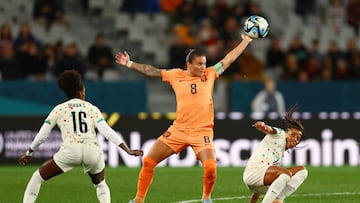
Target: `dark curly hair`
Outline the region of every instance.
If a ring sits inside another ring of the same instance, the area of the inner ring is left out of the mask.
[[[58,76],[58,85],[60,89],[64,91],[64,92],[69,99],[78,97],[78,92],[83,91],[84,89],[84,85],[82,80],[82,76],[75,70],[71,69],[73,70],[66,70]]]
[[[302,139],[304,135],[304,129],[305,131],[303,124],[299,121],[301,120],[296,120],[292,118],[292,115],[298,108],[299,107],[298,104],[296,104],[289,108],[286,114],[284,119],[286,124],[287,129],[292,128],[298,129],[298,130],[302,132]]]

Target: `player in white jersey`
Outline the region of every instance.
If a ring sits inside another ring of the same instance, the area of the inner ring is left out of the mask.
[[[85,101],[85,88],[80,74],[74,70],[67,70],[60,75],[58,79],[58,85],[64,92],[68,98],[68,101],[58,105],[53,109],[44,122],[29,148],[26,152],[18,161],[20,165],[24,165],[28,163],[32,157],[32,153],[37,150],[42,143],[46,140],[53,127],[58,126],[61,132],[63,142],[58,152],[51,158],[42,165],[33,174],[25,190],[23,201],[25,203],[35,202],[42,183],[47,180],[55,176],[68,171],[81,164],[84,168],[84,170],[90,177],[96,189],[97,197],[100,203],[110,203],[110,191],[105,181],[105,163],[103,153],[96,137],[96,129],[109,140],[131,155],[138,156],[143,156],[143,150],[131,150],[115,131],[107,124],[98,108],[90,103]]]
[[[267,125],[263,121],[258,121],[252,126],[257,130],[266,134],[258,146],[249,159],[244,171],[243,178],[244,183],[252,193],[250,203],[256,203],[262,193],[265,193],[262,203],[282,203],[284,199],[290,195],[303,183],[306,178],[308,173],[304,166],[297,166],[289,168],[285,168],[280,166],[284,152],[297,146],[303,137],[304,128],[301,122],[292,118],[292,114],[297,109],[296,106],[290,108],[285,117],[285,122],[287,126],[285,130]]]

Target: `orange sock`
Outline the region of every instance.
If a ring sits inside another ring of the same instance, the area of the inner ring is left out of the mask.
[[[142,168],[139,174],[138,185],[138,190],[136,196],[141,198],[145,198],[147,192],[152,182],[154,173],[154,169],[157,164],[156,162],[149,157],[145,157],[144,159]]]
[[[212,191],[214,187],[216,180],[216,160],[208,159],[210,160],[205,160],[203,163],[204,172],[203,181],[203,199],[209,199]]]

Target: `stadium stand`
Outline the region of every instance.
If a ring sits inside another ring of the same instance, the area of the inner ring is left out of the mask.
[[[36,37],[40,39],[42,44],[55,44],[60,41],[65,45],[72,42],[76,42],[82,56],[86,55],[88,49],[96,34],[100,30],[107,35],[108,42],[114,48],[114,52],[127,50],[135,61],[152,64],[159,67],[168,68],[169,62],[169,49],[174,42],[170,32],[172,27],[179,24],[187,25],[189,29],[189,36],[193,39],[187,46],[198,46],[196,38],[201,23],[193,20],[193,15],[179,20],[176,16],[181,9],[181,5],[174,13],[150,13],[143,11],[132,13],[120,10],[124,0],[90,0],[78,1],[66,0],[60,1],[64,8],[65,17],[69,24],[69,28],[58,23],[47,27],[33,20],[32,15],[35,0],[1,0],[0,5],[0,25],[6,22],[10,23],[13,37],[17,35],[21,23],[26,21],[30,23],[32,31]],[[242,22],[246,16],[250,15],[248,5],[253,2],[259,5],[262,12],[270,22],[270,37],[253,42],[250,48],[254,55],[266,65],[266,52],[270,45],[270,41],[273,36],[281,37],[281,49],[286,53],[294,36],[300,36],[302,43],[310,50],[313,40],[318,39],[320,52],[324,57],[328,52],[329,43],[335,38],[340,51],[347,52],[347,42],[352,36],[356,38],[358,51],[359,50],[360,34],[344,20],[335,31],[327,12],[333,8],[329,0],[319,0],[314,3],[314,12],[301,16],[295,12],[298,5],[296,0],[280,0],[275,4],[270,1],[249,0],[241,2],[234,0],[226,0],[226,5],[230,11],[235,6],[243,9],[243,13],[237,16],[239,23],[238,31],[241,31]],[[148,81],[149,111],[161,111],[174,110],[174,100],[170,89],[159,81]],[[117,69],[109,71],[105,74],[104,80],[114,81],[119,80],[149,80],[144,77],[123,67],[118,67]],[[219,85],[214,94],[229,98],[227,85]],[[351,74],[351,80],[360,79],[360,70],[354,70]],[[222,28],[217,19],[207,14],[209,18],[213,20],[219,33]],[[84,75],[91,80],[98,80],[90,70]],[[206,8],[210,11],[216,0],[206,1]],[[348,1],[344,1],[340,9],[346,10],[346,5]],[[222,17],[233,13],[233,12],[217,14]],[[318,75],[315,80],[323,80],[322,76]],[[225,105],[221,104],[219,109],[226,109]],[[223,47],[222,55],[228,47]],[[218,35],[219,43],[223,36]],[[191,9],[189,13],[197,13]],[[87,3],[85,7],[81,2]],[[351,60],[346,63],[352,64]],[[199,46],[208,46],[203,44]]]

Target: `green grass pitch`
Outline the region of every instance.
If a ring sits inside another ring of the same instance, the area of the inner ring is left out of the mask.
[[[357,167],[308,167],[309,173],[308,179],[304,183],[291,197],[287,198],[286,202],[297,203],[356,203],[360,202],[360,169]],[[154,180],[147,197],[146,202],[151,203],[183,203],[200,202],[202,187],[202,167],[182,168],[174,168],[166,167],[164,168],[156,168]],[[73,170],[49,180],[43,184],[38,199],[37,203],[48,203],[97,202],[95,191],[88,176],[84,174],[81,167],[78,167]],[[250,193],[245,187],[242,181],[243,167],[218,167],[218,179],[212,197],[215,202],[237,203],[248,202]],[[31,175],[38,165],[20,166],[12,166],[2,165],[0,168],[0,203],[12,203],[21,202],[24,190]],[[125,167],[113,168],[106,167],[106,179],[111,191],[112,202],[121,203],[127,203],[129,199],[133,198],[136,191],[137,177],[140,168],[127,168]]]

